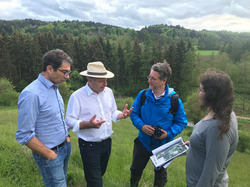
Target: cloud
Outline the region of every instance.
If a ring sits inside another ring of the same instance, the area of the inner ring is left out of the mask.
[[[190,1],[182,0],[156,0],[152,1],[138,0],[137,1],[131,0],[58,0],[51,1],[49,0],[37,0],[33,1],[27,0],[0,0],[0,19],[8,20],[29,18],[47,21],[69,20],[90,21],[113,25],[128,28],[141,29],[142,27],[159,24],[165,24],[180,25],[186,28],[198,30],[204,29],[211,30],[221,30],[244,31],[250,32],[249,26],[250,20],[250,0],[209,0],[211,1],[195,0]]]
[[[223,30],[225,30],[237,32],[250,32],[250,23],[248,18],[240,18],[232,15],[226,14],[222,14],[224,15],[210,15],[202,17],[196,18],[191,18],[179,20],[175,19],[170,19],[170,22],[177,24],[175,25],[180,25],[184,27],[185,28],[197,30],[202,30],[202,29],[218,31]]]
[[[15,10],[21,7],[20,2],[17,0],[10,0],[12,1],[6,0],[1,0],[0,5],[0,17],[2,20],[2,17],[7,17],[7,18],[12,16],[12,10]]]

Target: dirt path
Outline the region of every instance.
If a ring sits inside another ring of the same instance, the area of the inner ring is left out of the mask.
[[[238,119],[241,119],[250,120],[250,118],[248,117],[237,116]],[[249,124],[245,124],[245,127],[250,130],[250,125]]]
[[[248,117],[237,116],[237,118],[242,119],[250,120],[250,118]]]

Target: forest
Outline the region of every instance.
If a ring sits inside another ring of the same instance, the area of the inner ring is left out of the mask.
[[[197,79],[200,74],[209,68],[214,68],[219,69],[229,74],[234,84],[239,106],[243,110],[250,110],[250,107],[244,103],[249,103],[250,85],[250,33],[240,33],[225,31],[206,31],[208,30],[197,31],[184,28],[180,26],[159,25],[155,25],[136,30],[98,23],[79,21],[60,21],[48,22],[29,19],[23,20],[14,20],[10,21],[0,20],[0,76],[5,78],[13,84],[16,91],[19,92],[29,83],[36,79],[42,68],[42,56],[49,50],[58,48],[62,49],[70,55],[74,62],[71,75],[65,86],[71,91],[78,89],[86,83],[86,80],[78,74],[81,71],[85,70],[88,62],[97,61],[102,61],[107,69],[111,71],[115,74],[114,78],[109,80],[108,86],[112,88],[115,94],[119,96],[124,96],[135,97],[140,90],[148,87],[147,78],[151,67],[154,63],[161,62],[165,59],[171,66],[173,73],[169,84],[178,92],[182,100],[185,102],[189,96],[197,90],[198,83]],[[198,52],[204,50],[214,50],[219,52],[217,54],[203,55]]]
[[[108,80],[108,86],[113,90],[116,100],[118,109],[122,110],[127,102],[130,106],[140,90],[148,87],[147,77],[153,64],[166,60],[171,66],[173,73],[169,83],[179,95],[184,104],[189,122],[197,123],[204,115],[204,111],[200,110],[197,91],[199,84],[198,79],[200,74],[211,68],[222,70],[230,76],[234,84],[235,92],[234,110],[237,115],[239,124],[239,144],[227,171],[230,177],[229,186],[249,186],[249,165],[250,139],[250,121],[246,118],[242,120],[239,116],[250,117],[250,33],[241,33],[225,31],[210,31],[206,30],[198,31],[187,29],[180,26],[162,25],[153,25],[137,30],[98,23],[81,21],[61,21],[47,22],[38,20],[26,19],[8,21],[0,20],[0,127],[2,134],[0,145],[1,152],[0,157],[0,186],[43,186],[42,178],[29,150],[26,146],[22,146],[14,139],[17,128],[17,99],[23,88],[37,78],[42,69],[42,56],[49,50],[58,48],[64,50],[74,60],[69,80],[59,86],[60,92],[63,97],[66,108],[68,99],[72,92],[85,85],[87,80],[78,73],[86,69],[89,62],[102,61],[107,69],[114,73],[115,77]],[[107,173],[104,177],[104,186],[129,186],[129,179],[133,141],[138,132],[129,119],[125,119],[113,126],[115,132],[112,136],[112,153]],[[78,137],[71,131],[72,149],[68,175],[68,186],[85,186],[81,160],[76,143]],[[169,169],[169,186],[185,186],[185,157],[179,157],[177,162],[172,163]],[[152,187],[153,168],[151,164],[145,170],[141,183]],[[187,127],[180,136],[188,140],[193,127]]]

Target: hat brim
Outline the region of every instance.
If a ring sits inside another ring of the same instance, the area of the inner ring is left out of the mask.
[[[105,71],[108,72],[104,75],[98,75],[88,74],[88,71],[86,70],[79,73],[79,74],[84,76],[96,78],[113,78],[114,76],[115,75],[111,72],[109,71]]]

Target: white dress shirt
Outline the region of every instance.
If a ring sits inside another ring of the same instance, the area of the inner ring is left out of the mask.
[[[113,134],[112,125],[112,121],[117,122],[117,116],[122,112],[118,110],[117,111],[117,107],[113,93],[111,89],[107,87],[103,91],[98,94],[94,92],[90,88],[87,83],[85,86],[79,89],[72,94],[69,100],[66,114],[66,118],[65,120],[67,125],[71,128],[73,132],[76,132],[78,137],[86,141],[93,142],[98,142],[104,140],[108,138]],[[79,125],[81,121],[89,121],[96,114],[96,120],[98,120],[102,117],[106,122],[102,124],[100,128],[80,129]]]

